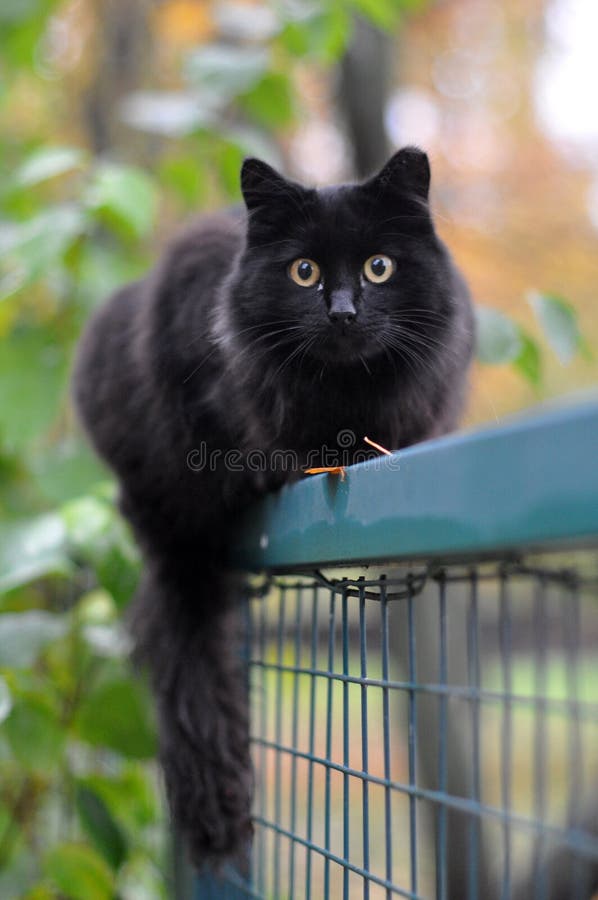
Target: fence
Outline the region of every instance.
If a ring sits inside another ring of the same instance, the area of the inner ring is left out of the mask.
[[[397,460],[378,460],[350,469],[345,481],[321,475],[268,498],[243,526],[236,561],[248,570],[267,574],[249,578],[247,617],[253,750],[256,770],[255,837],[251,876],[246,882],[234,874],[197,882],[196,898],[437,898],[441,900],[589,900],[598,888],[598,667],[598,404],[585,404],[479,433],[448,438],[403,451]]]

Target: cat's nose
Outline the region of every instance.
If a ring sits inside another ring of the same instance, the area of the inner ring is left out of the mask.
[[[337,290],[332,293],[328,312],[329,320],[335,325],[340,326],[352,324],[356,318],[356,310],[353,302],[351,293],[348,291]]]
[[[336,325],[348,325],[354,322],[356,317],[356,313],[347,311],[341,312],[335,312],[329,311],[329,318],[332,323]]]

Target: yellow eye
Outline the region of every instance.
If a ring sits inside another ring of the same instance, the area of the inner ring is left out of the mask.
[[[304,258],[301,258],[294,261],[289,268],[289,277],[298,285],[304,287],[310,287],[317,283],[320,278],[320,269],[317,263],[312,260]]]
[[[391,277],[395,269],[395,263],[391,258],[383,254],[376,254],[367,259],[364,265],[363,271],[366,278],[371,282],[377,284],[385,282]]]

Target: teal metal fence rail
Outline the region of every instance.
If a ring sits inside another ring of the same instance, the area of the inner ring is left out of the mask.
[[[235,562],[248,572],[247,644],[256,786],[254,852],[249,879],[230,874],[198,881],[196,898],[423,898],[442,900],[590,900],[598,882],[598,402],[553,410],[494,429],[439,440],[349,469],[345,480],[318,475],[272,496],[250,513],[239,534]]]

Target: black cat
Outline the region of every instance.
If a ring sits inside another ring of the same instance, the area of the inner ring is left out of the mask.
[[[174,242],[155,271],[142,281],[123,288],[93,318],[82,341],[75,374],[75,397],[79,413],[97,449],[119,477],[122,510],[131,523],[145,557],[144,576],[136,598],[133,626],[137,657],[150,668],[159,708],[161,756],[173,818],[186,837],[195,863],[244,856],[249,844],[252,785],[245,690],[235,639],[233,590],[225,573],[226,554],[238,513],[260,494],[300,475],[305,464],[316,465],[323,447],[335,447],[340,430],[355,434],[354,450],[361,452],[364,434],[395,450],[453,429],[461,411],[473,344],[473,318],[467,287],[435,231],[428,203],[430,172],[427,156],[416,148],[403,148],[367,183],[313,190],[287,180],[260,160],[245,160],[240,178],[248,215],[225,213],[200,219]],[[254,451],[294,450],[296,464],[291,468],[242,466],[247,453]],[[199,447],[209,464],[193,465]]]

